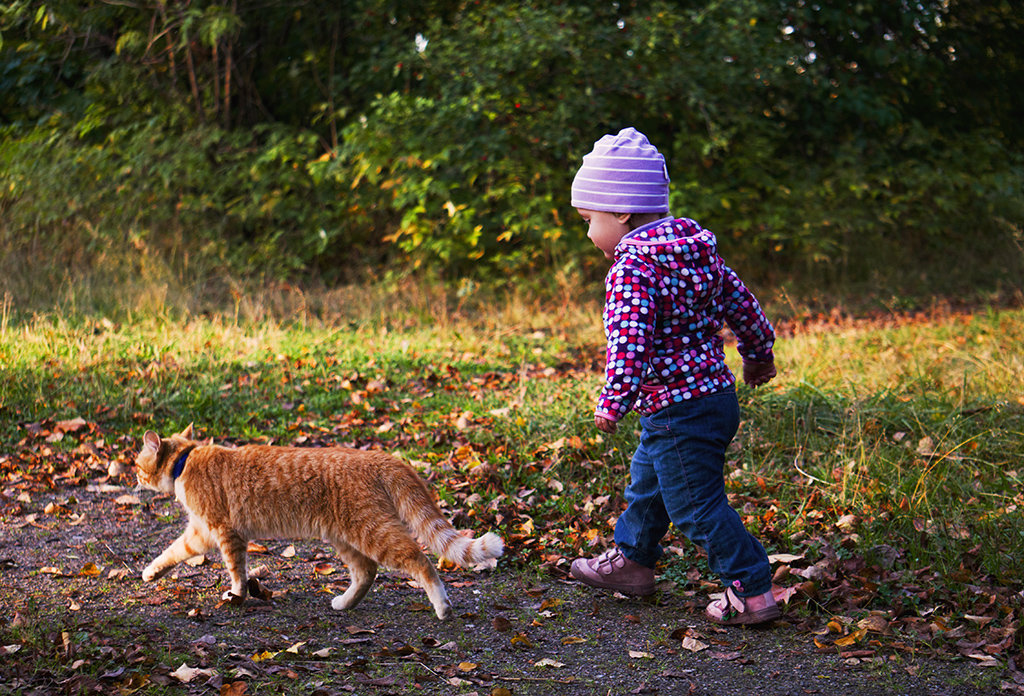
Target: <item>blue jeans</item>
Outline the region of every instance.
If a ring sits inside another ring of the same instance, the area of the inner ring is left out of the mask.
[[[725,450],[738,429],[739,408],[735,390],[731,389],[691,401],[674,404],[652,415],[641,418],[642,431],[640,443],[631,461],[631,481],[625,493],[628,508],[618,519],[615,530],[615,542],[626,557],[652,569],[663,552],[660,543],[671,523],[692,541],[706,550],[711,568],[727,586],[738,580],[742,586],[739,596],[759,595],[772,589],[769,565],[764,547],[745,528],[738,514],[728,503],[724,485]]]

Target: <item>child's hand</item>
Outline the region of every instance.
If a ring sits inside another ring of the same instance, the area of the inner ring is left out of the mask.
[[[746,384],[752,387],[756,387],[767,383],[778,374],[774,365],[774,360],[770,360],[763,362],[759,362],[743,360],[743,379]]]
[[[595,419],[595,426],[604,433],[614,434],[617,429],[617,422],[610,420],[596,414]]]

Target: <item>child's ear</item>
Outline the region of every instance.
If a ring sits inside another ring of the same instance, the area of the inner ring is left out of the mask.
[[[621,213],[616,215],[616,218],[619,223],[625,225],[628,223],[632,216],[632,213]]]

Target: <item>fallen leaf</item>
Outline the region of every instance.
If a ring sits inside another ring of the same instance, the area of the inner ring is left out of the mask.
[[[1000,661],[989,655],[978,653],[967,654],[966,657],[977,661],[978,666],[985,667],[1000,667]]]
[[[994,620],[995,616],[982,616],[966,614],[964,616],[965,619],[974,623],[983,628],[989,623]]]
[[[219,692],[219,696],[244,696],[247,691],[247,683],[243,681],[236,681],[222,685]]]
[[[65,433],[76,432],[88,425],[86,421],[80,417],[77,417],[73,419],[58,421],[56,425],[56,429]]]
[[[918,455],[927,456],[934,454],[934,442],[932,438],[927,435],[919,440],[916,451]]]
[[[577,644],[586,643],[587,641],[586,639],[578,636],[568,636],[562,640],[562,644],[565,645]]]
[[[250,553],[260,554],[267,553],[268,547],[261,543],[249,541],[247,547],[247,552]]]
[[[566,665],[551,658],[544,658],[534,663],[534,667],[541,667],[560,668]]]
[[[118,505],[128,506],[141,505],[141,500],[137,496],[129,494],[124,494],[116,498],[114,502]]]
[[[857,627],[875,633],[887,634],[890,632],[889,621],[886,617],[879,614],[872,614],[857,622]]]
[[[834,641],[834,645],[841,647],[849,646],[858,643],[867,633],[867,628],[862,628]]]
[[[321,562],[316,565],[314,569],[317,574],[324,575],[330,575],[336,572],[335,568],[332,564],[325,562]]]
[[[782,563],[788,564],[804,558],[803,554],[798,555],[781,553],[782,554],[774,554],[768,556],[769,564]]]
[[[92,577],[98,576],[102,573],[101,569],[91,562],[89,562],[80,570],[79,575],[83,576]]]
[[[479,665],[476,663],[463,661],[465,662],[459,662],[458,669],[463,672],[469,672],[477,669]]]
[[[707,649],[709,645],[701,641],[686,635],[682,640],[682,647],[691,652],[698,652]]]
[[[631,650],[627,652],[631,658],[638,659],[653,659],[654,656],[651,653],[640,651]]]
[[[531,648],[534,646],[530,640],[526,635],[521,633],[517,633],[509,640],[512,645],[520,646],[526,648]]]
[[[188,683],[197,677],[203,676],[210,677],[214,676],[215,672],[209,669],[202,669],[189,667],[186,663],[182,663],[175,671],[170,673],[170,676],[183,683]]]
[[[539,611],[546,611],[555,608],[559,606],[563,603],[563,600],[558,598],[547,598],[542,602],[540,606]]]
[[[282,551],[280,555],[285,558],[290,558],[295,557],[296,553],[296,549],[295,549],[294,545],[290,545]]]
[[[773,588],[773,595],[777,603],[781,603],[787,605],[792,597],[799,593],[799,589],[796,585],[790,587],[780,588]]]

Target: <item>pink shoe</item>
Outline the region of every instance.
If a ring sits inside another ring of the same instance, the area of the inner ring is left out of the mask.
[[[722,625],[755,625],[767,623],[779,618],[781,614],[771,591],[761,595],[744,598],[738,596],[732,587],[727,587],[724,596],[708,605],[705,612],[707,618],[713,622]],[[732,584],[742,592],[742,587],[738,580]]]
[[[573,561],[570,570],[572,576],[587,585],[633,595],[648,595],[654,592],[655,587],[653,570],[632,561],[625,557],[618,548],[613,548],[595,558],[587,559],[580,558]]]

